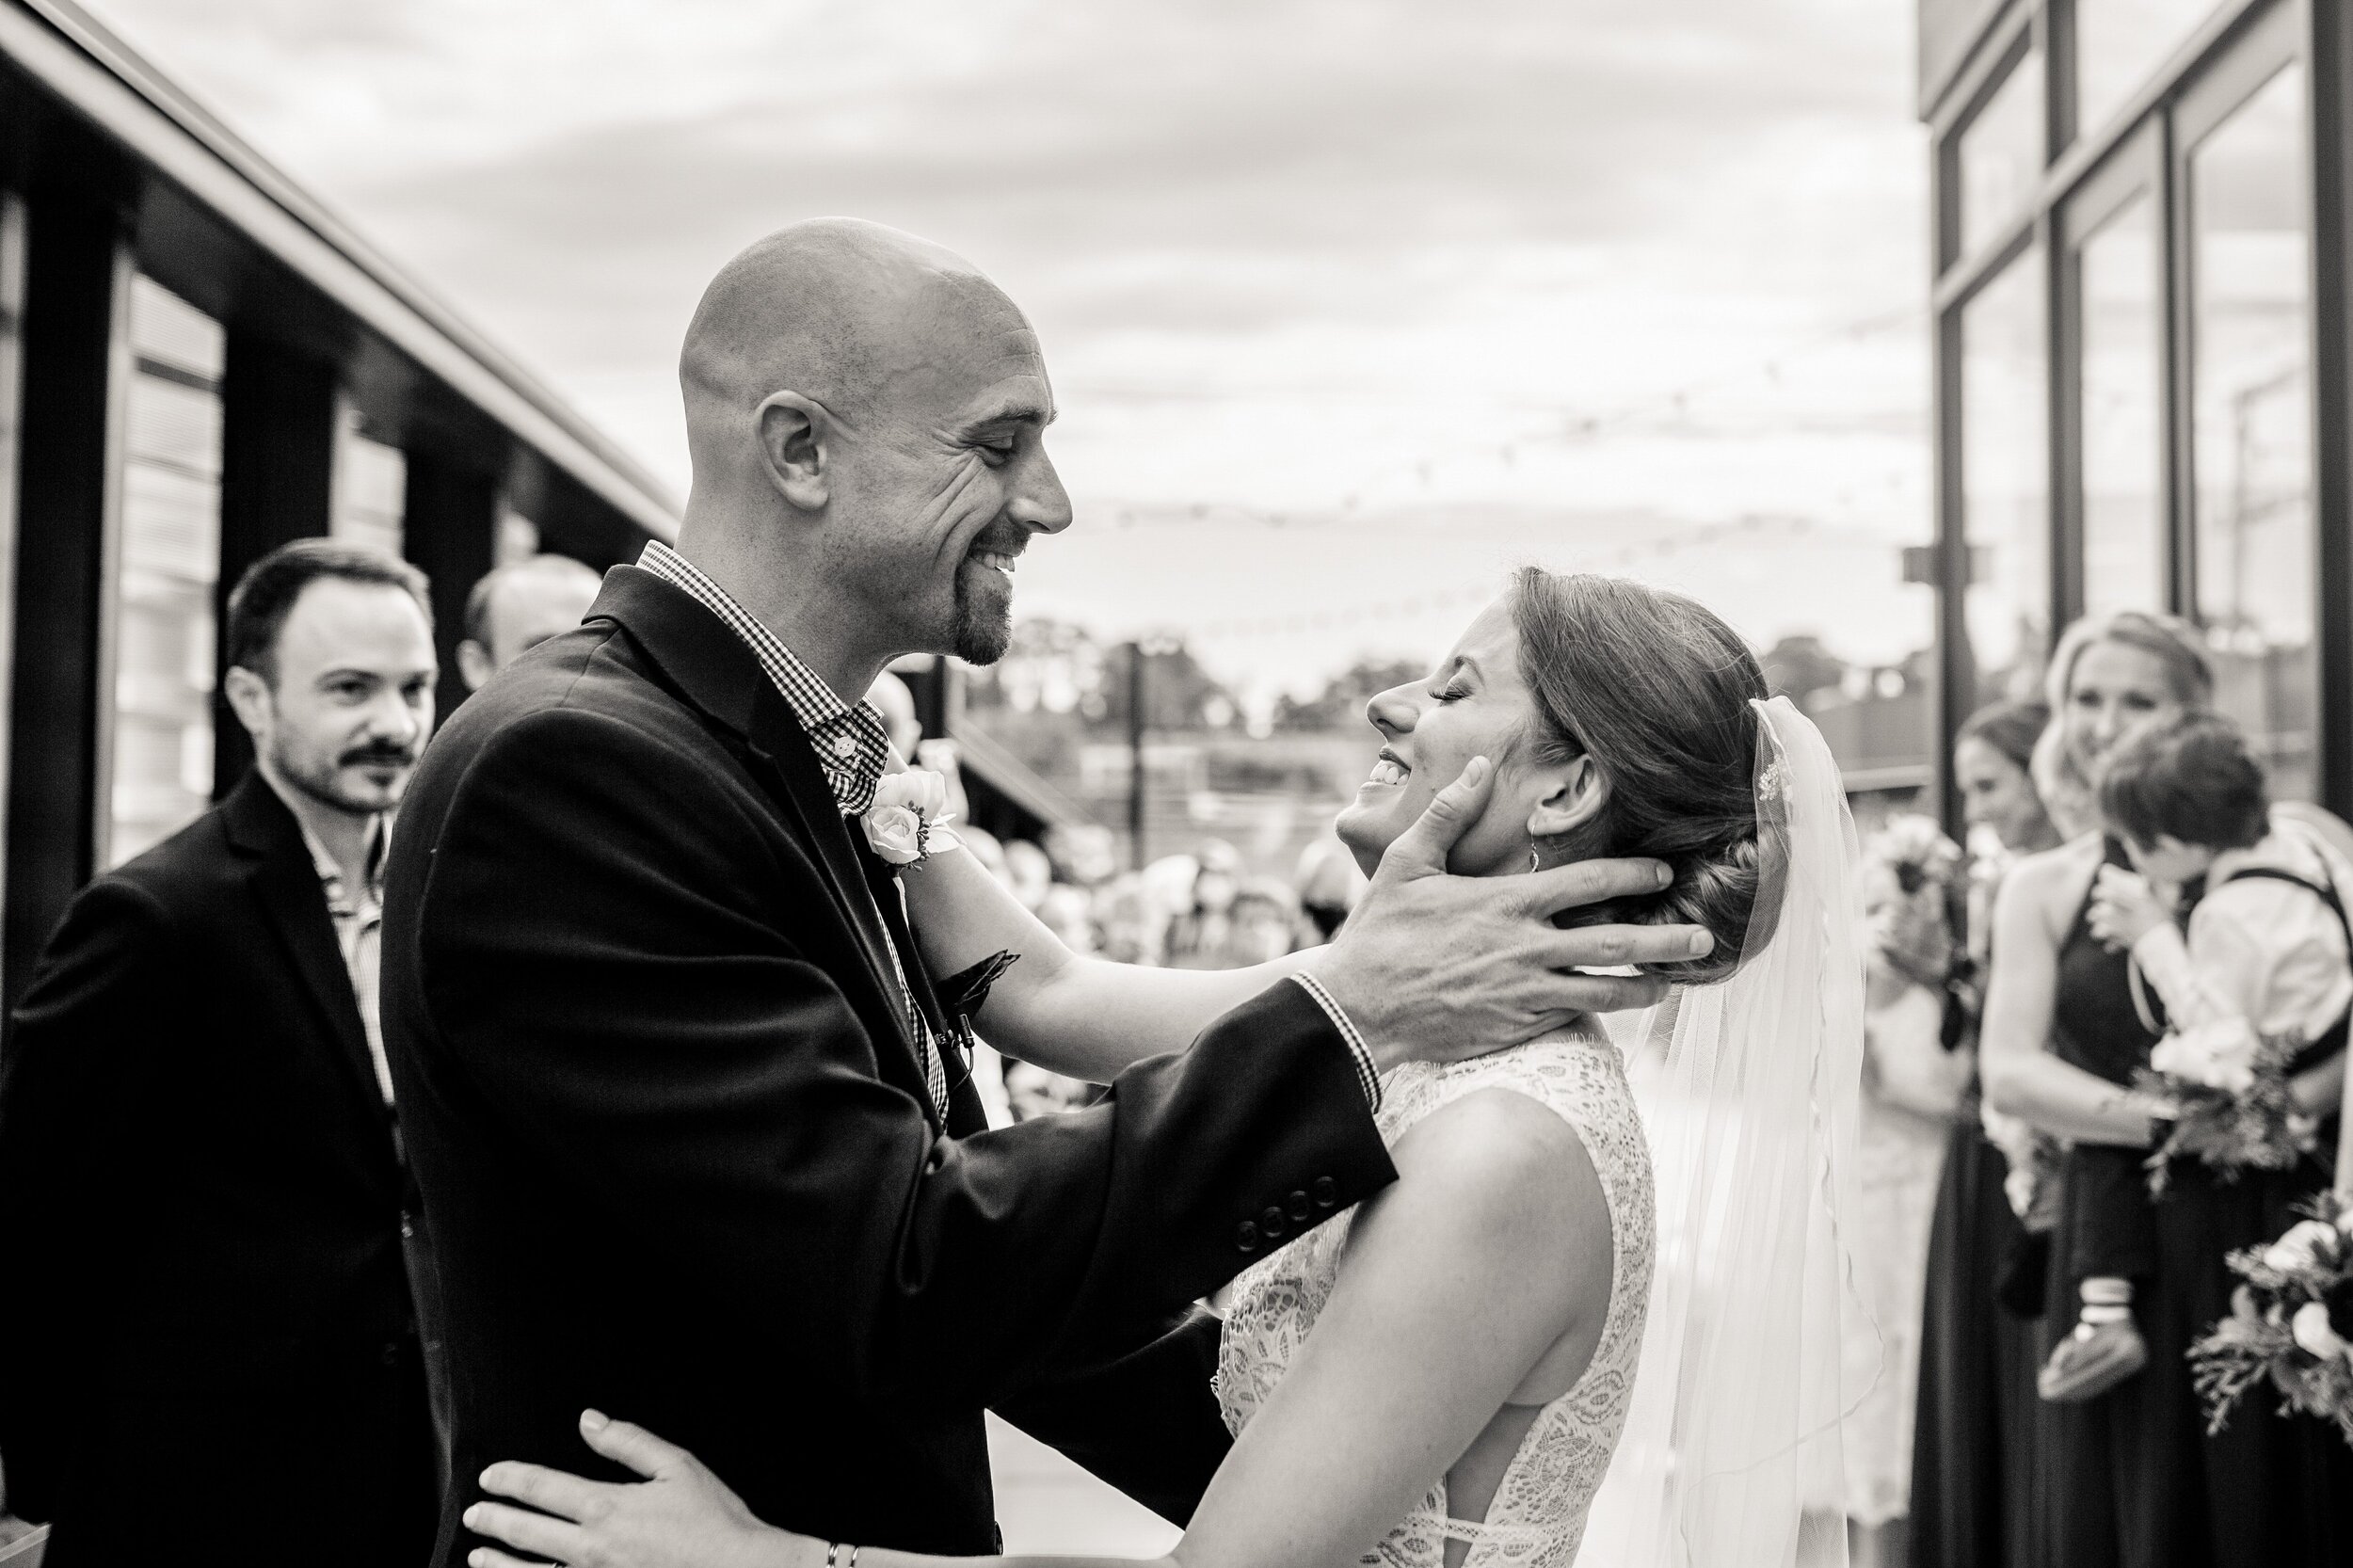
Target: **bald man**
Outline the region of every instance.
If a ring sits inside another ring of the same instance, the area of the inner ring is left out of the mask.
[[[462,639],[456,648],[456,663],[468,691],[478,691],[493,674],[544,641],[580,625],[601,585],[600,576],[583,562],[560,554],[545,553],[496,568],[476,582],[467,597]]]
[[[764,1519],[865,1545],[976,1554],[997,1545],[982,1412],[991,1405],[1174,1519],[1187,1517],[1227,1444],[1209,1387],[1217,1327],[1187,1310],[1262,1253],[1394,1178],[1372,1112],[1384,1066],[1489,1048],[1535,1032],[1536,1013],[1647,1000],[1647,983],[1561,978],[1555,967],[1689,953],[1689,932],[1603,935],[1588,953],[1505,887],[1434,874],[1377,884],[1310,984],[1282,980],[1217,1020],[1184,1052],[1139,1062],[1096,1108],[990,1133],[969,1080],[964,1000],[935,985],[906,923],[896,877],[855,831],[884,760],[884,724],[863,695],[890,659],[917,651],[991,661],[1007,648],[1015,564],[1034,540],[1068,527],[1071,508],[1043,443],[1055,403],[1031,327],[1008,298],[953,253],[875,225],[830,219],[782,231],[727,264],[696,312],[680,363],[695,477],[679,540],[611,573],[585,624],[488,680],[425,755],[392,843],[384,938],[385,1025],[409,1150],[442,1257],[456,1473],[437,1560],[454,1568],[471,1544],[459,1518],[487,1463],[516,1458],[621,1479],[578,1439],[584,1406],[622,1414],[692,1448]],[[1059,1027],[1102,1032],[1101,1015],[1075,1011]]]

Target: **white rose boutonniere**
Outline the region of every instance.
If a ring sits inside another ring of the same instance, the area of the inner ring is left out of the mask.
[[[961,847],[960,841],[946,830],[944,811],[948,796],[945,779],[937,773],[912,769],[884,776],[878,781],[873,802],[860,817],[868,844],[885,862],[894,866],[920,866],[934,854]]]

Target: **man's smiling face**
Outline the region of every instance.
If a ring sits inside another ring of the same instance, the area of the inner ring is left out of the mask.
[[[979,664],[1000,658],[1010,641],[1013,578],[1017,558],[1035,534],[1058,532],[1071,521],[1068,499],[1043,443],[1054,411],[1052,391],[1034,335],[1016,307],[984,279],[940,279],[913,302],[904,331],[878,350],[857,408],[834,410],[838,446],[826,456],[838,474],[835,504],[843,547],[856,557],[847,577],[869,616],[903,650],[951,653]]]

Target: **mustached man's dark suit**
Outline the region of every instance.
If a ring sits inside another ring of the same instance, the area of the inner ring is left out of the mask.
[[[404,1175],[316,866],[295,818],[259,774],[249,774],[226,801],[168,840],[93,882],[72,903],[18,1010],[0,1069],[0,1439],[14,1512],[56,1525],[47,1561],[56,1568],[123,1564],[328,1562],[406,1568],[424,1560],[435,1512],[431,1427],[403,1255]]]
[[[1393,1177],[1345,1045],[1310,996],[1286,982],[1218,1022],[1188,1052],[1131,1069],[1102,1107],[990,1133],[957,1052],[944,1126],[934,1116],[889,967],[879,908],[936,1033],[947,1032],[886,868],[853,838],[801,727],[745,644],[696,599],[648,570],[613,571],[585,625],[528,655],[462,707],[427,754],[405,807],[390,869],[384,967],[386,1028],[408,1144],[442,1265],[458,1485],[445,1506],[440,1562],[462,1562],[467,1479],[505,1457],[612,1475],[576,1435],[584,1405],[639,1422],[696,1451],[765,1519],[840,1540],[950,1553],[986,1552],[997,1539],[981,1412],[992,1404],[1173,1517],[1187,1515],[1225,1446],[1209,1388],[1215,1328],[1201,1320],[1152,1337],[1263,1250],[1262,1225],[1292,1232],[1364,1197]]]

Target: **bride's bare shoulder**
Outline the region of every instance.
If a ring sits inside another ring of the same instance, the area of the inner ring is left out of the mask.
[[[1550,1251],[1584,1255],[1593,1246],[1606,1257],[1610,1245],[1606,1191],[1583,1138],[1560,1113],[1526,1093],[1501,1086],[1477,1088],[1430,1112],[1402,1133],[1392,1151],[1401,1190],[1442,1205],[1461,1224],[1506,1247],[1534,1244]]]

